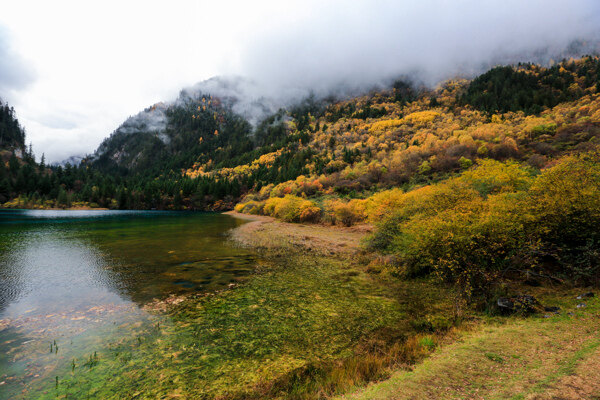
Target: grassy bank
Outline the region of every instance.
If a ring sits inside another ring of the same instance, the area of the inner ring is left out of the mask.
[[[372,385],[355,393],[340,397],[345,399],[497,399],[593,399],[600,395],[600,348],[599,320],[600,302],[595,298],[585,302],[587,307],[579,309],[575,306],[583,301],[575,299],[577,291],[565,291],[559,295],[540,292],[540,296],[563,307],[561,314],[546,318],[542,315],[525,319],[513,318],[486,324],[475,330],[464,334],[460,340],[437,350],[431,357],[411,370],[396,371],[390,379]]]

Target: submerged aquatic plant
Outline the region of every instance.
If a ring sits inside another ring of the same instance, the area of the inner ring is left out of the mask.
[[[388,366],[400,361],[411,362],[426,353],[426,347],[404,342],[414,329],[408,321],[414,318],[424,318],[430,304],[444,304],[444,294],[426,283],[413,283],[409,286],[385,276],[373,277],[363,272],[360,266],[329,258],[288,255],[283,262],[277,257],[258,266],[258,273],[244,285],[217,293],[196,296],[168,306],[166,315],[120,327],[118,333],[104,337],[105,345],[89,356],[81,368],[74,368],[72,362],[62,389],[71,396],[104,398],[121,393],[142,393],[147,397],[160,397],[173,393],[192,398],[252,398],[271,397],[278,390],[297,394],[297,398],[312,398],[313,394],[323,390],[333,394],[352,384],[382,378]]]

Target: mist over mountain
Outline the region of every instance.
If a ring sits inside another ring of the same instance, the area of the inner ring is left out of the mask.
[[[431,75],[423,68],[408,73],[398,74],[379,79],[375,76],[353,81],[341,81],[331,87],[333,80],[319,89],[312,85],[291,87],[285,86],[276,87],[271,84],[240,76],[217,76],[182,89],[175,100],[157,103],[130,117],[125,121],[107,138],[99,146],[88,160],[93,161],[108,157],[119,163],[126,160],[125,164],[130,164],[151,146],[168,147],[174,135],[178,135],[175,128],[168,134],[169,126],[168,109],[184,109],[192,107],[204,96],[214,97],[224,109],[248,122],[252,130],[264,119],[274,115],[278,110],[297,106],[310,97],[318,101],[327,98],[341,100],[359,96],[374,90],[383,90],[391,88],[396,81],[402,81],[415,88],[419,87],[432,89],[439,83],[442,76],[452,77],[449,70]],[[541,65],[553,65],[557,60],[579,57],[584,54],[600,54],[600,40],[573,40],[563,48],[552,46],[541,47],[527,54],[506,54],[500,53],[489,60],[462,70],[457,76],[469,78],[488,69],[495,64],[494,60],[509,60],[514,64],[525,62],[531,62]],[[147,138],[143,140],[135,135],[141,135]],[[149,146],[148,140],[156,143]],[[145,143],[141,148],[139,143]],[[135,146],[130,145],[135,142]]]
[[[426,1],[415,4],[382,2],[375,5],[359,2],[348,8],[337,2],[319,6],[319,12],[280,15],[277,21],[268,21],[251,35],[239,36],[237,65],[224,68],[225,75],[214,77],[183,89],[175,100],[165,102],[166,106],[187,104],[201,93],[219,98],[232,112],[241,116],[253,126],[281,108],[289,108],[312,95],[319,99],[330,97],[344,99],[391,87],[394,81],[401,79],[415,86],[434,87],[444,80],[456,77],[472,78],[494,66],[530,62],[546,66],[566,58],[600,53],[600,6],[591,1],[559,2],[540,2],[495,1],[482,3],[468,0],[458,5],[439,1]],[[169,138],[163,134],[166,129],[165,107],[150,107],[124,123],[115,133],[129,134],[136,131],[153,131],[164,143]]]
[[[276,23],[269,23],[254,36],[243,39],[240,65],[244,74],[273,88],[293,88],[311,90],[321,94],[344,87],[350,89],[363,89],[386,83],[400,75],[410,75],[430,85],[457,75],[471,77],[484,71],[497,64],[506,64],[524,61],[544,63],[553,58],[569,55],[578,56],[598,49],[600,7],[597,2],[589,1],[474,1],[449,2],[428,0],[419,2],[358,2],[347,8],[341,1],[320,6],[317,13],[284,16]]]
[[[79,166],[86,156],[82,155],[75,155],[56,163],[53,165],[64,167],[68,164],[68,165],[75,166]]]
[[[109,137],[105,139],[88,160],[102,165],[115,164],[128,169],[139,165],[142,158],[146,158],[150,149],[159,154],[169,153],[169,149],[178,145],[171,140],[180,138],[185,133],[180,130],[191,127],[182,128],[174,116],[181,112],[191,118],[200,120],[200,111],[206,115],[206,108],[211,112],[238,116],[234,118],[247,122],[247,133],[251,134],[251,127],[256,125],[265,118],[275,113],[279,108],[291,105],[292,97],[267,98],[261,89],[251,80],[240,77],[215,77],[181,90],[178,97],[174,101],[157,103],[130,117],[121,124]],[[215,119],[210,125],[211,134],[220,127],[212,113],[209,117]],[[190,147],[197,144],[189,142]]]

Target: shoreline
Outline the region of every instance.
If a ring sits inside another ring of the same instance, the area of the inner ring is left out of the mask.
[[[61,210],[64,211],[79,211],[83,210],[90,211],[104,211],[111,210],[108,208],[99,208],[86,206],[82,206],[66,208],[59,208],[55,207],[49,208],[24,208],[4,207],[0,206],[0,210],[36,210],[46,211],[44,210],[52,211],[50,210],[57,211]]]
[[[230,233],[231,239],[240,245],[255,248],[259,250],[299,250],[313,252],[320,255],[349,257],[359,253],[363,252],[362,241],[374,228],[369,225],[358,225],[350,227],[345,227],[330,225],[291,223],[280,221],[273,217],[243,214],[235,211],[230,211],[222,213],[249,222],[233,229]]]

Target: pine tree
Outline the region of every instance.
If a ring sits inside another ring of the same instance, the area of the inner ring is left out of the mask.
[[[57,203],[59,207],[65,208],[70,206],[68,196],[65,190],[61,187],[59,190],[57,198]]]

